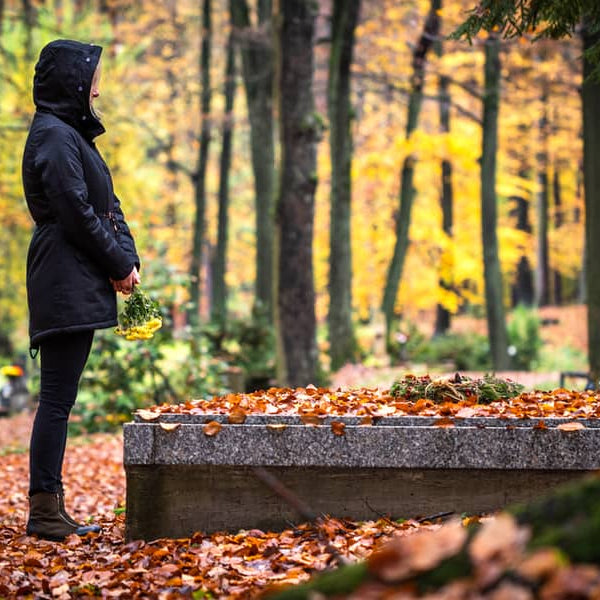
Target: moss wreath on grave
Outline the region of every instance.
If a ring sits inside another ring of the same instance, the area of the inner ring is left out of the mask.
[[[441,378],[433,379],[428,375],[418,377],[414,375],[407,375],[393,384],[389,393],[396,398],[403,398],[409,401],[413,401],[425,398],[438,403],[453,401],[459,402],[467,400],[474,400],[478,403],[485,404],[501,400],[507,400],[519,395],[525,387],[509,379],[500,378],[487,374],[480,378],[474,379],[457,373],[451,378]]]

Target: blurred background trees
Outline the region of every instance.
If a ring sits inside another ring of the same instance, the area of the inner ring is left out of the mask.
[[[32,225],[24,203],[20,179],[21,151],[34,108],[31,99],[33,67],[43,44],[60,36],[103,44],[105,66],[99,103],[108,132],[97,141],[109,164],[142,255],[144,286],[160,300],[168,322],[159,354],[150,356],[164,376],[178,369],[175,395],[227,390],[227,370],[233,366],[275,382],[275,363],[280,364],[278,383],[309,384],[349,361],[386,361],[377,341],[384,335],[393,361],[463,354],[474,358],[468,365],[499,369],[523,364],[521,330],[513,321],[537,322],[537,306],[580,303],[588,291],[590,318],[597,323],[595,278],[596,202],[586,202],[598,173],[597,98],[597,84],[584,81],[581,48],[593,46],[599,29],[587,26],[580,37],[535,41],[527,26],[522,37],[506,38],[471,26],[471,43],[446,38],[464,21],[473,2],[432,0],[353,2],[295,0],[274,6],[270,0],[171,0],[164,2],[105,0],[5,0],[0,6],[0,212],[3,226],[0,230],[0,353],[8,355],[28,348],[23,265]],[[456,339],[455,320],[467,316],[487,316],[486,336]],[[310,20],[297,43],[289,22]],[[168,385],[155,373],[157,397],[168,399]],[[590,335],[590,357],[600,356],[600,339]],[[202,377],[215,383],[211,390],[192,387]],[[530,307],[530,317],[512,313],[520,303]]]

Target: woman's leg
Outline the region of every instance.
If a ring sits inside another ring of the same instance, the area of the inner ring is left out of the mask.
[[[69,415],[76,398],[79,381],[91,348],[94,332],[90,330],[84,332],[57,334],[42,341],[40,345],[41,369],[41,380],[39,404],[33,426],[30,447],[30,482],[29,495],[44,492],[57,493],[61,486],[61,474],[67,435],[67,424]]]

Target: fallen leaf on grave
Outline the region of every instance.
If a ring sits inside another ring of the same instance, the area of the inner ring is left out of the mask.
[[[277,432],[281,432],[287,428],[287,424],[267,424],[266,427],[270,430]]]
[[[544,430],[548,429],[547,425],[546,424],[543,420],[541,420],[535,424],[533,428],[533,429]]]
[[[228,415],[228,423],[233,424],[243,424],[246,419],[246,412],[243,410],[238,408],[231,411]]]
[[[164,430],[169,432],[177,429],[180,427],[181,423],[160,423],[160,427]]]
[[[368,415],[363,417],[362,416],[360,423],[361,426],[372,426],[373,424],[373,420],[372,416]]]
[[[305,415],[300,415],[300,418],[303,423],[307,425],[320,425],[321,421],[322,420],[320,416],[313,414],[303,414]]]
[[[332,432],[336,435],[341,436],[345,435],[345,430],[346,426],[345,423],[337,421],[332,421],[331,426]]]
[[[142,420],[149,421],[157,420],[160,416],[160,413],[148,410],[141,409],[136,412],[136,413]]]
[[[557,426],[557,430],[558,429],[562,431],[576,431],[580,430],[585,429],[585,427],[582,423],[576,422],[567,422],[569,423],[564,423]]]
[[[452,418],[447,417],[438,419],[434,422],[434,427],[446,428],[450,428],[455,426],[455,424]]]
[[[222,428],[221,423],[215,421],[211,421],[203,426],[203,431],[206,436],[210,437],[214,436],[218,434]]]

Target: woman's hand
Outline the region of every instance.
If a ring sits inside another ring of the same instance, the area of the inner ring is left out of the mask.
[[[125,278],[121,280],[110,280],[112,284],[115,291],[120,292],[126,295],[131,294],[133,290],[135,285],[139,285],[141,283],[141,279],[136,267],[134,266],[130,274]]]

